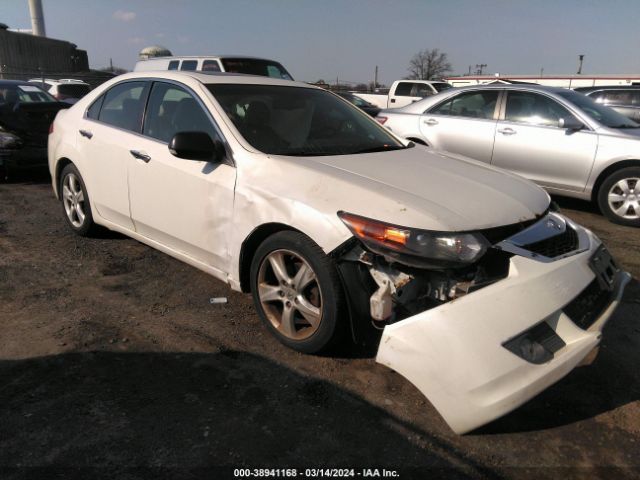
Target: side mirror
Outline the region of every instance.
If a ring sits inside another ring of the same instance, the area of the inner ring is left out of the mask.
[[[220,141],[213,141],[207,132],[178,132],[173,137],[170,142],[168,147],[171,154],[179,158],[191,160],[214,161],[219,161],[223,159],[225,155],[225,151],[224,147]]]
[[[570,116],[571,117],[561,118],[558,121],[558,127],[564,129],[572,131],[576,131],[580,130],[584,128],[584,124],[574,117]]]

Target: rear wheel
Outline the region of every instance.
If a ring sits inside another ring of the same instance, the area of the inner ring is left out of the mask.
[[[607,177],[600,187],[598,194],[598,204],[603,214],[610,220],[615,223],[630,226],[640,227],[640,167],[629,167],[617,171]]]
[[[60,178],[59,192],[63,209],[67,223],[74,232],[81,236],[87,236],[95,230],[96,226],[93,220],[91,208],[85,185],[77,168],[72,163],[63,168]]]
[[[274,234],[262,243],[254,256],[251,267],[251,285],[254,302],[259,315],[269,330],[284,344],[298,351],[306,353],[315,353],[328,348],[340,338],[344,323],[340,318],[345,313],[342,288],[336,268],[331,258],[325,255],[318,245],[301,233],[286,231]]]

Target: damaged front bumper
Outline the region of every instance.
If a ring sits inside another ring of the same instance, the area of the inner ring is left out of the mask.
[[[466,295],[386,326],[382,334],[376,360],[404,376],[424,394],[456,433],[466,433],[515,409],[563,377],[584,360],[599,344],[603,327],[618,305],[625,286],[630,280],[629,274],[618,270],[596,236],[587,230],[572,224],[580,236],[580,248],[570,254],[553,260],[528,254],[513,241],[502,246],[512,246],[514,255],[509,259],[509,273],[505,278]]]

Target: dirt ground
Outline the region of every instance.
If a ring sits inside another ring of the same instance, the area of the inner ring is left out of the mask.
[[[465,436],[454,435],[427,400],[407,381],[365,355],[330,357],[300,355],[280,345],[260,323],[249,297],[231,291],[227,286],[197,270],[126,237],[107,232],[99,238],[79,239],[66,226],[47,179],[24,178],[0,186],[0,478],[229,478],[237,467],[274,467],[386,468],[397,470],[402,478],[466,477],[499,478],[632,478],[640,475],[640,283],[640,231],[611,224],[583,202],[558,199],[564,212],[600,235],[621,264],[634,275],[621,306],[606,328],[600,355],[592,366],[578,368],[563,380],[511,414]],[[228,304],[211,305],[210,297],[228,296]]]

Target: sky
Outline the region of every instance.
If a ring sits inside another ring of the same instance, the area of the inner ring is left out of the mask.
[[[410,58],[419,50],[437,48],[447,54],[455,74],[467,73],[470,65],[486,64],[485,73],[518,74],[566,74],[576,74],[579,54],[585,54],[583,74],[640,73],[640,27],[640,0],[266,0],[43,0],[47,36],[69,41],[88,51],[90,66],[96,68],[108,66],[111,58],[115,66],[132,69],[142,48],[151,45],[164,45],[176,55],[238,54],[264,57],[280,61],[296,79],[310,81],[368,82],[373,80],[375,65],[379,68],[378,81],[387,84],[407,76]],[[0,22],[15,28],[31,28],[27,0],[0,0]]]

